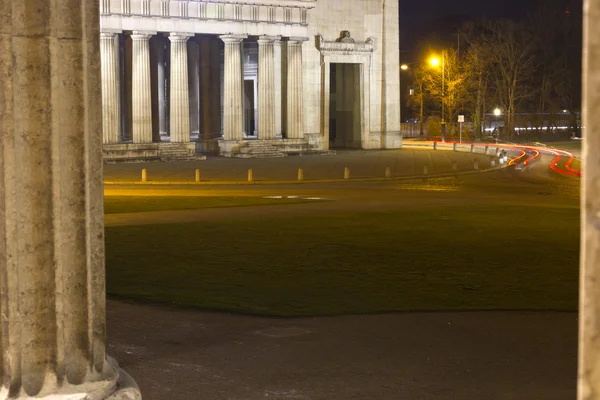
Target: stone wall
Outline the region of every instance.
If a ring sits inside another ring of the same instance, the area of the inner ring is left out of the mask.
[[[385,140],[381,143],[382,132],[390,136],[399,136],[400,126],[399,41],[398,0],[319,0],[315,9],[308,11],[308,29],[310,40],[305,46],[304,66],[305,129],[306,133],[322,133],[321,109],[322,89],[321,56],[315,36],[320,34],[327,42],[340,37],[342,31],[349,30],[352,37],[357,43],[363,43],[370,38],[374,38],[374,50],[371,58],[370,73],[369,108],[364,118],[369,121],[367,135],[369,143],[363,143],[363,147],[369,148],[385,146]],[[387,140],[387,148],[394,142],[398,148],[401,142],[397,140]],[[386,85],[380,85],[383,79]]]

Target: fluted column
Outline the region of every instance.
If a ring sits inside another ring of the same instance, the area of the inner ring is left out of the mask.
[[[135,32],[131,35],[132,41],[132,135],[133,143],[152,143],[152,116],[150,63],[149,40],[152,35],[148,33]]]
[[[188,65],[187,41],[193,34],[187,34],[171,33],[169,37],[171,42],[170,97],[170,136],[171,142],[190,142],[190,125]]]
[[[578,400],[600,400],[600,228],[600,158],[597,153],[600,148],[600,115],[598,111],[600,107],[600,58],[600,2],[593,0],[584,0],[583,57],[583,105],[582,122],[584,139],[583,144],[583,175],[581,181],[583,192],[581,203],[581,238],[579,316],[579,353]]]
[[[114,144],[119,142],[120,134],[120,128],[121,108],[119,90],[119,57],[118,34],[103,32],[100,37],[101,51],[102,106],[103,120],[103,143],[108,144]]]
[[[0,399],[141,399],[136,386],[127,386],[124,373],[118,387],[119,367],[106,356],[104,238],[102,166],[102,113],[100,38],[97,0],[64,0],[60,2],[32,0],[3,0],[0,4],[0,186],[0,349],[1,380]]]
[[[288,59],[287,68],[287,122],[286,126],[287,132],[287,138],[292,139],[299,139],[304,138],[303,103],[303,68],[302,45],[308,38],[290,37],[287,43],[287,55]]]
[[[271,140],[276,138],[276,133],[275,86],[274,41],[280,39],[279,37],[261,36],[258,40],[258,115],[258,139]]]
[[[219,37],[225,42],[224,61],[224,140],[242,140],[244,136],[244,114],[243,91],[243,82],[242,41],[247,37],[243,35],[224,35]]]
[[[274,93],[275,125],[275,135],[278,139],[282,138],[283,125],[282,120],[283,115],[282,110],[283,103],[282,88],[283,69],[282,56],[282,42],[280,36],[273,42],[274,50],[274,74],[275,84]]]

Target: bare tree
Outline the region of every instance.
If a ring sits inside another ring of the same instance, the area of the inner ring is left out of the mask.
[[[534,49],[534,44],[530,32],[524,24],[520,24],[513,21],[490,21],[485,24],[481,38],[481,45],[486,47],[489,51],[490,65],[488,70],[499,100],[505,112],[505,128],[509,136],[514,136],[515,116],[517,108],[523,100],[531,97],[532,93],[529,83],[536,67]]]

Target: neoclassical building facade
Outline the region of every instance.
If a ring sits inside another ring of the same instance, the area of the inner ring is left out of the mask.
[[[207,154],[239,157],[268,156],[329,151],[336,148],[356,148],[373,149],[401,147],[400,114],[398,0],[100,0],[104,159],[108,161],[191,159]]]

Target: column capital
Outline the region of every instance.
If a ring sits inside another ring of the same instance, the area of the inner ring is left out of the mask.
[[[100,37],[103,38],[113,38],[117,35],[122,33],[122,30],[117,30],[107,29],[102,31],[101,30]]]
[[[261,37],[260,35],[257,41],[258,45],[271,44],[275,42],[281,40],[281,36],[276,36],[262,35]]]
[[[249,36],[245,35],[231,34],[225,34],[227,35],[223,35],[219,36],[222,41],[226,43],[240,43]]]
[[[301,45],[305,42],[309,40],[309,38],[305,37],[288,37],[287,40],[288,44],[297,45]]]
[[[153,36],[157,34],[157,32],[147,31],[133,31],[133,33],[129,36],[134,40],[148,40]]]
[[[171,32],[168,37],[171,42],[180,41],[186,41],[190,38],[194,36],[194,35],[195,34],[191,33],[190,33]]]

